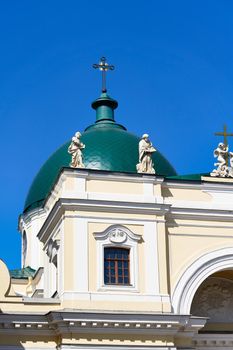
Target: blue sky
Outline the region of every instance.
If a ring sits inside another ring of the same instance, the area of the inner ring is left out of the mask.
[[[229,131],[233,132],[233,0],[195,0],[183,1],[179,0],[113,1],[108,2],[71,0],[63,1],[28,1],[8,0],[0,3],[0,69],[1,171],[0,176],[1,190],[0,217],[1,237],[0,256],[10,268],[20,267],[20,236],[17,230],[18,216],[22,210],[27,192],[35,175],[43,163],[54,150],[72,137],[75,131],[82,130],[94,121],[95,115],[89,104],[100,94],[101,81],[100,74],[91,67],[104,54],[110,63],[115,65],[115,71],[109,73],[107,82],[109,94],[120,102],[116,114],[116,120],[126,126],[130,131],[140,135],[147,131],[153,143],[170,161],[180,174],[207,172],[213,169],[213,150],[221,138],[214,136],[214,132],[222,130],[224,122],[228,125]],[[233,151],[233,140],[228,141]]]

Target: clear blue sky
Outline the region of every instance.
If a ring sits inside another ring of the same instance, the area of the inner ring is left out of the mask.
[[[170,161],[180,174],[207,172],[213,169],[213,150],[220,138],[213,135],[215,131],[221,131],[225,122],[233,133],[233,1],[227,0],[169,0],[79,1],[75,0],[65,1],[28,1],[8,0],[0,3],[0,66],[1,174],[1,196],[0,221],[1,235],[0,256],[10,268],[20,267],[20,236],[17,232],[17,219],[22,210],[27,192],[35,175],[43,163],[54,150],[72,137],[75,131],[81,130],[94,121],[95,115],[89,104],[100,94],[100,74],[90,67],[104,55],[117,68],[109,73],[108,86],[110,95],[118,100],[120,106],[116,112],[116,119],[131,131],[139,135],[148,132],[153,143]],[[233,140],[229,142],[233,152]]]

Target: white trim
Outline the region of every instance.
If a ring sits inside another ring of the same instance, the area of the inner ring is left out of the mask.
[[[129,175],[124,174],[126,173],[121,173],[103,172],[99,172],[96,168],[96,171],[87,169],[83,170],[84,169],[75,169],[72,168],[68,169],[63,169],[62,176],[63,174],[66,176],[81,177],[85,178],[88,180],[100,180],[109,181],[134,182],[145,182],[158,184],[162,183],[165,179],[161,176],[159,176],[144,174],[135,174],[133,173]]]
[[[144,249],[145,269],[144,273],[145,283],[145,292],[154,295],[159,294],[159,276],[158,257],[157,226],[156,222],[148,222],[144,224]]]
[[[162,346],[150,346],[152,345],[144,346],[140,346],[132,344],[133,345],[124,345],[126,346],[119,345],[121,346],[117,345],[114,346],[106,344],[106,346],[101,345],[101,347],[99,344],[93,345],[85,345],[87,344],[79,345],[70,345],[72,344],[67,345],[63,344],[65,345],[59,345],[58,350],[84,350],[129,350],[133,349],[138,350],[176,350],[177,348],[173,346],[166,346],[168,345]]]
[[[162,187],[165,188],[172,188],[185,189],[189,189],[202,190],[203,186],[203,184],[199,182],[191,182],[180,180],[175,180],[174,178],[174,182],[169,180],[162,183]]]
[[[141,238],[141,236],[132,232],[126,227],[122,225],[112,225],[102,232],[97,232],[93,233],[94,236],[97,242],[97,290],[100,291],[106,290],[119,291],[138,291],[138,242]],[[107,247],[118,247],[125,248],[129,249],[130,257],[130,285],[124,285],[120,286],[114,285],[104,285],[104,249]],[[111,236],[113,231],[119,231],[123,232],[124,236],[124,240],[121,242],[113,242]]]
[[[89,253],[88,244],[88,227],[87,229],[88,224],[86,219],[78,218],[74,218],[74,241],[73,248],[74,264],[73,273],[74,289],[75,291],[84,292],[88,292],[88,264],[89,256],[88,251]],[[70,234],[67,231],[66,234]]]
[[[164,223],[167,221],[163,219],[159,219],[155,217],[154,216],[152,221],[152,219],[140,218],[139,219],[133,218],[135,219],[127,218],[122,218],[108,217],[103,216],[99,217],[89,215],[83,215],[79,212],[75,212],[72,214],[66,214],[65,213],[64,218],[69,218],[76,217],[80,218],[87,219],[90,221],[92,220],[95,222],[102,223],[106,223],[114,225],[116,222],[120,224],[123,222],[123,225],[128,224],[135,225],[133,224],[137,225],[141,223],[144,224],[145,222],[154,223]]]
[[[233,207],[231,204],[231,210],[224,208],[213,208],[213,206],[206,208],[205,209],[203,205],[201,208],[199,206],[195,208],[190,208],[189,206],[183,205],[185,206],[176,207],[172,206],[169,213],[168,214],[169,218],[175,219],[179,219],[190,220],[188,219],[196,220],[217,221],[227,221],[231,222],[233,221],[233,217],[232,210],[233,212]]]
[[[172,304],[174,311],[180,314],[189,314],[190,312],[191,304],[196,291],[203,281],[209,276],[218,271],[229,269],[233,269],[233,247],[229,248],[225,248],[213,251],[204,255],[200,257],[196,260],[187,268],[186,268],[175,287],[172,296]]]
[[[59,220],[66,210],[77,211],[75,212],[89,211],[97,213],[101,213],[105,212],[112,213],[128,213],[132,214],[136,213],[139,214],[156,215],[163,216],[169,211],[170,207],[169,205],[154,203],[142,203],[128,202],[108,201],[96,200],[97,201],[86,199],[60,198],[54,205],[42,227],[41,227],[37,236],[43,242],[45,241],[47,236],[51,229],[50,227],[55,225]]]
[[[27,344],[18,345],[16,346],[0,345],[0,350],[32,350],[56,350],[57,348],[55,344],[53,347],[47,345],[47,343],[44,344],[46,345],[41,347],[35,346],[27,346]]]
[[[122,302],[120,301],[131,302],[141,302],[145,303],[146,302],[150,303],[154,302],[161,303],[170,303],[170,299],[169,295],[156,295],[142,294],[136,291],[132,291],[126,288],[121,290],[113,289],[107,288],[103,288],[101,292],[91,292],[85,293],[70,291],[65,291],[61,296],[61,300],[72,300],[95,301],[112,301],[116,302],[117,301]],[[105,292],[108,291],[108,293]]]

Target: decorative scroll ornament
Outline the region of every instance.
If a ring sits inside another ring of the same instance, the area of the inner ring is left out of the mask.
[[[80,132],[76,132],[74,137],[72,137],[72,141],[68,149],[68,153],[71,154],[72,158],[70,165],[70,167],[75,168],[84,168],[82,151],[85,147],[85,145],[80,141],[81,134]]]
[[[213,164],[217,167],[217,168],[213,170],[210,174],[210,176],[215,177],[223,177],[221,178],[229,177],[233,177],[233,154],[232,152],[228,152],[229,149],[227,145],[223,143],[219,143],[217,148],[214,151],[214,157],[217,157],[217,162]],[[228,165],[228,160],[230,157],[230,168]]]
[[[155,170],[153,167],[152,155],[156,150],[153,146],[149,139],[149,135],[148,134],[144,134],[141,139],[139,143],[139,162],[136,166],[137,172],[140,173],[146,173],[155,174]]]
[[[112,230],[109,234],[109,238],[111,242],[116,243],[123,243],[126,239],[127,238],[126,233],[122,230],[118,228],[116,228]]]

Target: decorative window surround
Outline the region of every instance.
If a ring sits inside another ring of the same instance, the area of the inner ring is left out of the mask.
[[[95,232],[94,236],[97,242],[97,290],[100,291],[107,290],[128,291],[138,292],[138,248],[137,246],[142,236],[134,233],[124,226],[120,225],[112,225],[102,232]],[[104,247],[113,247],[126,248],[130,250],[130,285],[104,285]]]

